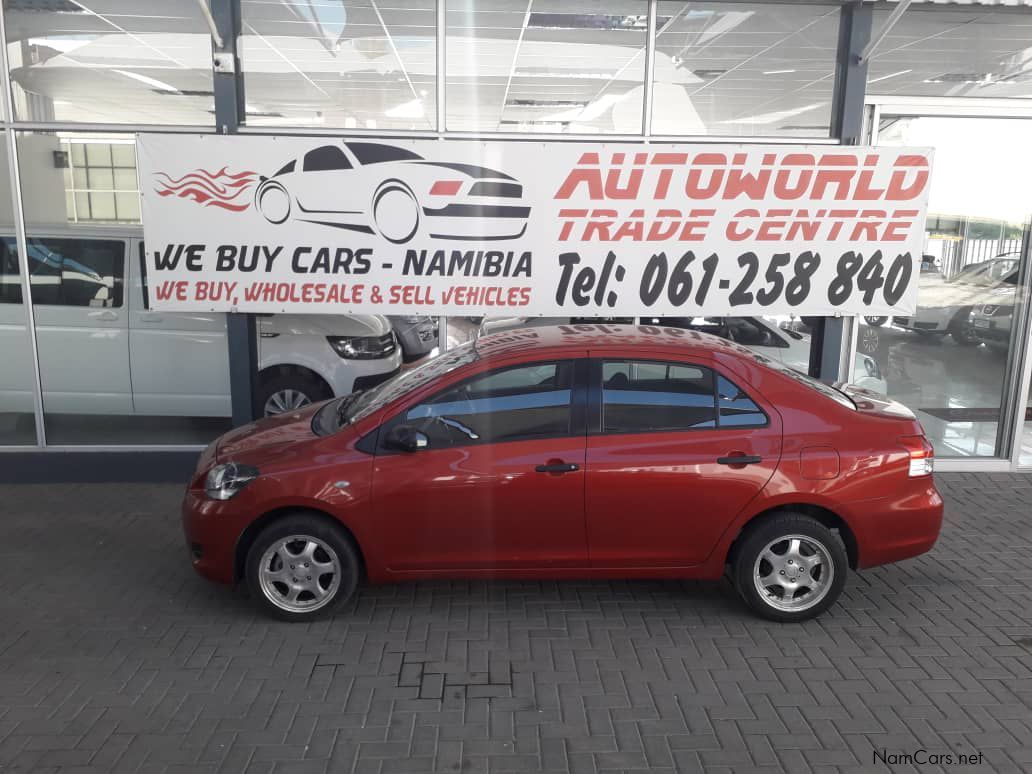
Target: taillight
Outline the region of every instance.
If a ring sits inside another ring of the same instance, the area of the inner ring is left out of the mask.
[[[434,183],[430,190],[431,195],[453,196],[459,192],[463,181],[449,180],[442,180]]]
[[[923,436],[901,436],[896,440],[909,453],[909,477],[918,477],[932,474],[934,465],[934,449],[928,440]]]

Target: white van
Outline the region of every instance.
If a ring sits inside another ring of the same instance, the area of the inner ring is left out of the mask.
[[[226,315],[219,313],[159,313],[149,309],[141,229],[108,227],[49,227],[29,228],[28,248],[44,406],[49,414],[67,414],[226,417],[231,415]],[[386,317],[366,315],[280,315],[258,316],[259,410],[268,415],[299,408],[307,403],[367,388],[387,379],[400,369],[403,355]],[[0,235],[0,412],[32,413],[32,358],[21,301],[16,242],[13,234]]]

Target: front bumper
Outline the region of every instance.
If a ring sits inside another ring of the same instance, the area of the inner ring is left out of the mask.
[[[237,540],[248,522],[246,516],[239,512],[239,506],[233,500],[219,501],[206,497],[203,492],[191,488],[186,492],[181,508],[181,517],[189,555],[194,569],[202,576],[212,581],[227,584],[235,583],[235,553]]]
[[[353,385],[353,391],[365,390],[378,385],[397,375],[401,371],[400,366],[393,371],[369,375],[356,378]]]
[[[921,333],[938,334],[943,334],[947,333],[948,323],[941,320],[933,319],[918,319],[914,317],[893,316],[892,319],[892,324],[897,327]]]
[[[1010,327],[998,327],[994,320],[987,320],[984,326],[976,324],[985,318],[976,318],[971,320],[971,330],[974,337],[977,341],[994,346],[1005,346],[1009,344],[1011,331]]]
[[[358,389],[364,389],[384,381],[400,371],[403,360],[401,348],[397,347],[389,357],[369,360],[338,358],[327,377],[335,396],[347,395]]]

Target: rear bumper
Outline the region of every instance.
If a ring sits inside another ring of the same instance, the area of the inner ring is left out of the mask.
[[[847,520],[857,541],[857,564],[859,569],[872,567],[902,560],[926,553],[934,546],[940,534],[943,516],[943,501],[932,480],[929,478],[909,491],[894,497],[850,504],[850,516]]]

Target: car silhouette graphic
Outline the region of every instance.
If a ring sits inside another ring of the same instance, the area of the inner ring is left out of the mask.
[[[522,201],[523,186],[507,173],[469,164],[430,161],[405,148],[373,142],[341,142],[319,146],[288,162],[270,177],[261,177],[255,192],[255,207],[270,223],[279,224],[291,219],[380,236],[395,244],[404,244],[418,235],[432,238],[462,240],[504,240],[517,238],[523,235],[531,208]]]

